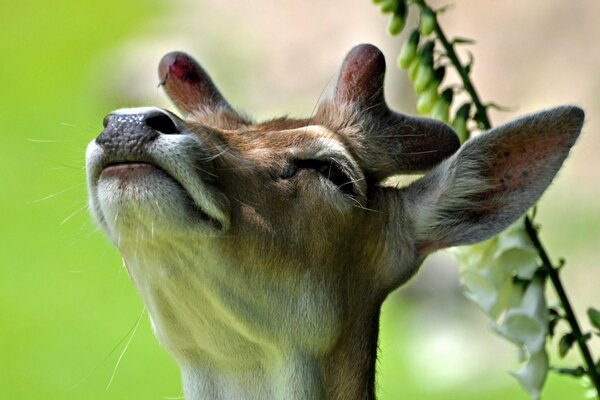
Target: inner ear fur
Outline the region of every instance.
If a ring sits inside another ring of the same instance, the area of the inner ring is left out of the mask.
[[[469,141],[454,155],[404,190],[404,194],[413,219],[419,250],[424,254],[440,248],[473,243],[487,239],[506,228],[535,203],[553,180],[579,135],[584,121],[584,112],[576,106],[563,106],[527,116],[496,128]]]

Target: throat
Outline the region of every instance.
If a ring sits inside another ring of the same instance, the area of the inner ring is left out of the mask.
[[[133,252],[123,251],[130,274],[149,311],[155,333],[159,341],[176,359],[181,369],[186,400],[222,399],[361,400],[374,399],[374,386],[379,308],[379,303],[361,302],[353,307],[352,318],[345,318],[352,299],[339,296],[327,287],[320,268],[313,268],[297,279],[284,280],[255,273],[259,268],[230,260],[216,259],[201,247],[192,249],[171,242],[153,246],[137,246]]]
[[[261,399],[286,400],[375,400],[374,381],[375,359],[363,353],[342,353],[331,355],[319,360],[300,353],[292,353],[267,365],[237,370],[222,370],[206,364],[181,364],[182,377],[185,397],[188,400],[223,400],[234,399],[238,400]]]
[[[321,369],[318,362],[310,357],[295,353],[266,365],[257,366],[253,368],[245,368],[241,370],[224,370],[204,364],[200,365],[181,365],[182,374],[185,396],[186,400],[223,399],[237,399],[241,400],[250,399],[298,400],[315,399],[326,399],[327,395]]]
[[[375,386],[376,338],[363,337],[357,340],[356,336],[349,335],[341,341],[331,353],[318,357],[295,350],[283,353],[271,359],[236,367],[229,365],[225,366],[199,359],[198,363],[180,363],[186,400],[224,399],[245,400],[249,399],[298,400],[375,400]]]

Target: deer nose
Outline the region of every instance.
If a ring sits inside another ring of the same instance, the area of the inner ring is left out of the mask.
[[[131,150],[136,150],[153,141],[161,135],[171,135],[181,133],[179,118],[167,111],[157,108],[135,108],[119,110],[111,113],[104,117],[104,129],[96,139],[96,143],[106,149],[110,149],[115,150],[123,148],[128,148]]]

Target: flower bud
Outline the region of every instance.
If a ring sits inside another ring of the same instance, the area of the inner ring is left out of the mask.
[[[383,13],[390,13],[395,11],[398,6],[398,0],[384,0],[381,4],[380,11]]]
[[[445,66],[440,66],[434,70],[433,82],[438,86],[441,84],[445,76],[446,69]]]
[[[432,62],[428,60],[422,60],[422,61],[417,71],[416,76],[414,82],[414,86],[415,92],[419,94],[423,92],[426,88],[432,81],[434,76],[434,72]]]
[[[442,92],[434,106],[431,113],[431,117],[448,123],[449,117],[449,108],[453,98],[453,92],[450,87]]]
[[[416,108],[418,113],[422,115],[428,115],[431,111],[434,105],[438,99],[438,95],[437,88],[439,87],[432,82],[419,97],[417,101]]]
[[[406,22],[405,18],[401,16],[398,14],[394,13],[391,17],[389,22],[388,29],[389,33],[394,36],[400,33],[404,27]]]
[[[400,67],[405,69],[408,68],[412,61],[415,57],[417,53],[417,47],[419,42],[420,36],[420,32],[416,29],[412,31],[412,32],[408,40],[404,44],[401,50],[400,54],[398,58],[398,64]]]
[[[462,145],[467,139],[468,140],[470,133],[467,127],[471,106],[471,103],[465,103],[460,107],[456,113],[454,120],[452,122],[452,126],[457,134]]]
[[[422,10],[420,17],[420,22],[419,27],[420,31],[423,36],[429,35],[435,29],[436,23],[436,19],[435,14],[430,8],[426,8]]]
[[[419,51],[419,54],[424,58],[431,58],[432,61],[433,59],[433,52],[435,45],[435,44],[434,40],[427,40],[421,47]]]
[[[419,60],[419,66],[413,66],[414,60],[409,67],[409,76],[414,82],[414,88],[417,93],[421,93],[427,86],[433,77],[433,50],[435,46],[435,42],[432,40],[428,40],[421,47],[417,56],[415,59]]]
[[[408,68],[408,75],[410,80],[413,81],[415,80],[417,73],[421,63],[421,59],[419,54],[417,54],[413,59],[410,64]]]

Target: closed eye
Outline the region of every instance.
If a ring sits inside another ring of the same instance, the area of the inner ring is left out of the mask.
[[[282,176],[283,179],[288,179],[294,176],[300,170],[313,170],[317,172],[323,177],[330,181],[339,190],[344,194],[354,197],[357,195],[354,183],[354,179],[334,160],[297,159],[292,161]]]

